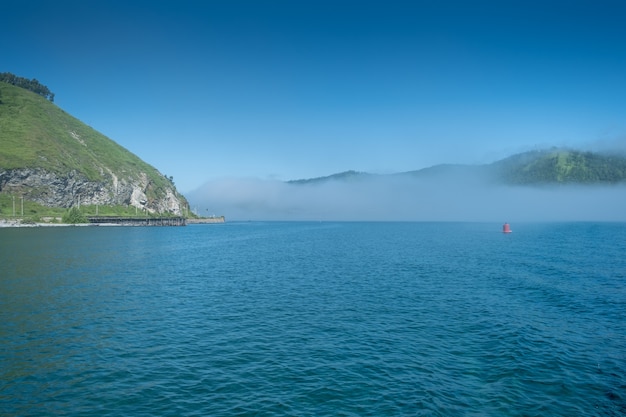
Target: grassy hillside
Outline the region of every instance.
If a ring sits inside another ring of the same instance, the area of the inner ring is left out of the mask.
[[[0,168],[8,169],[23,168],[40,168],[61,174],[66,174],[74,170],[83,174],[90,180],[100,181],[106,168],[118,174],[137,174],[144,171],[156,187],[166,184],[167,180],[148,164],[116,143],[70,115],[40,95],[0,81]]]
[[[22,88],[0,81],[0,172],[21,169],[34,169],[38,172],[52,173],[63,182],[70,178],[77,178],[76,174],[93,184],[102,184],[105,190],[99,196],[117,194],[117,181],[124,183],[129,197],[131,190],[137,184],[144,184],[141,192],[145,193],[147,204],[152,210],[157,210],[157,206],[167,194],[173,192],[177,195],[174,185],[156,169],[113,141],[64,111],[43,96]],[[26,185],[16,186],[14,181],[11,192],[42,200],[49,193],[73,193],[71,189],[57,189],[51,192],[48,186],[38,188]],[[178,195],[179,200],[186,204],[184,197]],[[92,185],[91,190],[100,188]],[[94,194],[83,196],[88,199]]]
[[[497,162],[492,165],[493,174],[502,182],[513,184],[575,183],[585,184],[600,183],[618,183],[626,180],[626,158],[622,156],[595,153],[564,149],[552,149],[552,150],[528,152],[512,156]]]
[[[43,206],[27,199],[21,199],[20,196],[10,195],[4,193],[0,193],[0,219],[16,217],[25,218],[32,218],[36,221],[38,221],[45,216],[61,217],[67,210],[63,208],[52,208]]]

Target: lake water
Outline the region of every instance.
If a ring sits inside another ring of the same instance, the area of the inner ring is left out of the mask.
[[[473,223],[274,223],[251,222],[174,228],[86,227],[0,229],[0,416],[15,416],[626,416],[626,223],[513,223],[513,234],[500,234],[501,224]]]

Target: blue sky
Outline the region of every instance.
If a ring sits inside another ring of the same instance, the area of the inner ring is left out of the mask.
[[[23,1],[3,4],[0,30],[1,70],[41,81],[56,94],[54,103],[144,159],[175,180],[180,192],[190,191],[215,178],[244,177],[285,180],[322,176],[351,169],[379,173],[407,171],[441,163],[485,163],[519,151],[552,146],[587,147],[624,144],[626,133],[626,5],[623,1],[466,1],[228,1],[115,1]]]

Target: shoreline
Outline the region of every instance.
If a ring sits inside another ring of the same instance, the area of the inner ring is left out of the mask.
[[[74,226],[78,227],[97,226],[119,226],[116,224],[111,224],[113,223],[105,224],[79,223],[78,224],[60,223],[36,222],[38,223],[22,223],[21,220],[12,220],[0,219],[0,228],[22,228],[45,227],[70,227]]]
[[[25,223],[20,219],[0,219],[0,228],[22,228],[45,227],[98,227],[102,226],[106,227],[121,226],[131,226],[136,227],[145,225],[132,225],[121,223],[112,222],[92,223],[79,223],[75,224],[55,222],[47,222]],[[221,215],[220,217],[210,218],[185,219],[186,224],[214,224],[225,223],[225,218]]]

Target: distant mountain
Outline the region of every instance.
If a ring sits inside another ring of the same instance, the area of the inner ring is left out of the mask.
[[[626,180],[626,157],[619,155],[603,154],[556,148],[551,150],[535,151],[514,155],[491,164],[490,169],[495,177],[503,183],[523,185],[552,184],[597,184],[602,183],[606,184],[622,182]]]
[[[49,207],[71,207],[78,204],[95,205],[131,205],[149,212],[181,214],[183,208],[188,206],[186,199],[178,193],[171,178],[167,178],[156,169],[110,139],[68,114],[51,102],[51,92],[47,95],[39,91],[50,91],[38,83],[12,83],[0,81],[0,192],[21,195],[28,199]]]
[[[414,178],[427,179],[438,179],[443,177],[448,178],[460,178],[470,176],[478,178],[487,174],[488,172],[488,166],[484,165],[443,164],[440,164],[434,166],[412,171],[404,172],[394,175],[399,176],[409,176]]]
[[[313,184],[324,183],[330,181],[356,181],[377,176],[373,174],[351,170],[327,176],[319,177],[308,179],[303,179],[287,181],[288,183],[297,184]]]
[[[566,149],[554,148],[549,150],[533,151],[517,154],[490,164],[478,165],[448,164],[441,164],[417,170],[393,174],[394,177],[406,177],[417,178],[426,180],[446,178],[451,179],[465,179],[469,178],[480,179],[490,182],[511,185],[583,184],[608,184],[626,182],[626,156],[615,154],[604,154]],[[351,171],[317,178],[288,181],[293,184],[314,184],[332,181],[355,181],[375,176],[370,173]],[[392,175],[377,175],[379,178]]]

